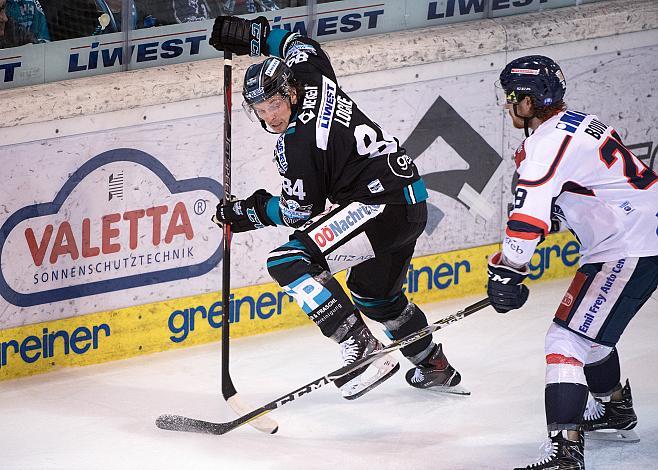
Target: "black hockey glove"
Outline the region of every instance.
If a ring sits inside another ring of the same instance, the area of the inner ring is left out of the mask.
[[[225,204],[223,202],[217,205],[216,215],[212,219],[214,223],[221,227],[225,223],[230,223],[232,232],[236,233],[249,231],[261,228],[267,225],[275,225],[267,216],[265,212],[265,207],[269,199],[274,197],[263,189],[260,189],[251,196],[244,200],[237,200],[231,201]]]
[[[216,49],[220,51],[228,50],[239,56],[243,55],[258,56],[262,53],[267,55],[267,47],[266,43],[267,37],[270,31],[270,26],[268,21],[265,17],[261,16],[253,20],[249,20],[233,16],[218,16],[215,20],[211,37],[209,43]]]
[[[529,293],[528,288],[522,283],[527,276],[527,268],[520,270],[499,263],[503,255],[499,252],[490,257],[488,265],[488,274],[489,278],[488,282],[487,291],[491,304],[498,313],[506,313],[510,311],[521,307],[527,300]]]

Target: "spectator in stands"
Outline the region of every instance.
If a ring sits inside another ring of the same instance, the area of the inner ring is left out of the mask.
[[[139,29],[147,27],[167,25],[207,20],[211,19],[219,15],[221,11],[218,4],[220,0],[135,0],[136,16],[137,20],[135,26]]]
[[[294,7],[305,6],[307,5],[307,0],[276,0],[276,2],[280,8]],[[316,4],[322,4],[338,1],[340,0],[316,0]]]
[[[133,30],[165,25],[154,15],[153,8],[153,4],[161,4],[163,0],[150,1],[148,0],[135,0],[131,3],[128,18],[129,22],[128,25],[130,30]],[[94,32],[94,34],[103,34],[109,32],[123,31],[122,22],[124,20],[122,10],[125,0],[104,0],[96,2],[105,15],[111,19],[109,26],[114,26],[107,29],[103,28]]]
[[[160,24],[170,24],[209,20],[221,15],[237,15],[276,10],[280,9],[279,3],[292,3],[288,0],[281,2],[273,0],[140,0],[135,0],[138,10],[143,9],[152,11],[153,16],[157,18]]]
[[[21,26],[32,33],[39,42],[46,42],[50,41],[50,37],[43,8],[38,0],[6,0],[6,10],[7,16],[11,18]]]
[[[137,28],[183,23],[213,19],[221,15],[239,15],[278,10],[282,8],[302,6],[306,6],[306,0],[135,0],[137,23]],[[105,0],[110,4],[115,0]],[[319,0],[319,4],[328,0]]]
[[[4,37],[5,33],[5,26],[9,19],[6,13],[6,0],[0,0],[0,37]]]
[[[29,31],[18,24],[11,18],[8,17],[6,9],[6,4],[7,0],[0,0],[0,49],[15,47],[38,42],[35,36]]]
[[[223,0],[219,2],[223,10],[222,15],[238,15],[277,10],[282,7],[288,7],[291,2],[288,0],[281,1],[269,0]],[[291,3],[299,3],[294,1]]]
[[[107,2],[103,0],[48,0],[43,5],[52,41],[64,40],[90,36],[98,34],[106,34],[121,31],[120,25],[121,15],[120,9],[121,0]],[[112,3],[114,8],[109,7],[108,3]]]
[[[211,8],[211,3],[206,0],[174,0],[172,3],[174,12],[174,16],[177,23],[183,23],[207,20],[214,18]]]

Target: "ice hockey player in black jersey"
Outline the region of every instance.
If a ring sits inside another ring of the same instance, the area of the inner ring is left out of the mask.
[[[274,150],[275,162],[282,180],[281,196],[273,196],[262,188],[246,199],[218,205],[216,219],[219,224],[230,223],[234,233],[276,225],[296,228],[289,241],[271,251],[267,263],[269,274],[293,297],[325,336],[340,344],[345,365],[349,364],[382,346],[365,324],[360,314],[383,324],[388,336],[393,339],[401,338],[428,325],[425,314],[405,296],[402,287],[416,243],[426,224],[428,193],[415,165],[396,139],[372,121],[340,87],[329,59],[316,41],[284,30],[272,30],[264,16],[250,20],[229,16],[216,18],[210,43],[218,50],[229,50],[236,55],[269,56],[264,62],[250,66],[245,74],[243,92],[245,111],[268,132],[280,134]],[[414,387],[461,393],[460,374],[449,364],[441,346],[428,337],[403,347],[402,352],[415,366],[406,373],[407,382]],[[335,382],[346,399],[355,399],[384,381],[399,369],[398,361],[390,355]],[[351,300],[332,274],[347,269]]]

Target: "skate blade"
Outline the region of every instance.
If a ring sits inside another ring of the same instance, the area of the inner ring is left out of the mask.
[[[459,384],[455,386],[445,386],[439,385],[435,386],[431,386],[423,389],[428,391],[433,392],[444,394],[465,395],[466,396],[471,395],[471,391]]]
[[[641,440],[635,430],[600,430],[596,431],[585,432],[585,440],[609,441],[629,443],[636,443]]]
[[[386,380],[399,370],[400,366],[397,360],[387,357],[382,361],[376,361],[371,367],[376,366],[377,373],[374,375],[364,380],[363,376],[367,374],[369,370],[368,369],[362,374],[353,379],[353,381],[358,381],[359,387],[348,387],[353,382],[349,382],[341,388],[343,398],[349,400],[353,400],[361,396],[374,388]]]

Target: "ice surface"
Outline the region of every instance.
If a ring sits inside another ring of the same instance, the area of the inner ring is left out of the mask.
[[[436,333],[453,365],[461,371],[464,385],[471,390],[472,396],[441,395],[408,387],[403,378],[408,364],[403,358],[401,371],[378,388],[353,402],[342,399],[336,387],[329,385],[270,414],[281,425],[277,435],[265,435],[247,425],[223,436],[177,433],[157,429],[153,423],[160,413],[174,413],[211,420],[228,421],[235,417],[220,395],[220,362],[219,343],[97,366],[67,369],[45,375],[0,383],[0,469],[260,469],[380,469],[508,469],[534,461],[545,434],[543,406],[544,373],[543,336],[569,280],[532,285],[530,299],[523,309],[503,316],[488,308]],[[231,372],[240,395],[255,406],[263,404],[336,368],[340,364],[338,346],[322,337],[313,325],[302,328],[232,341]],[[636,429],[642,440],[637,444],[589,442],[586,450],[587,470],[655,468],[658,457],[658,319],[658,293],[654,295],[630,325],[619,344],[623,377],[630,377],[639,421]],[[449,314],[479,299],[469,298],[423,306],[432,320]]]

